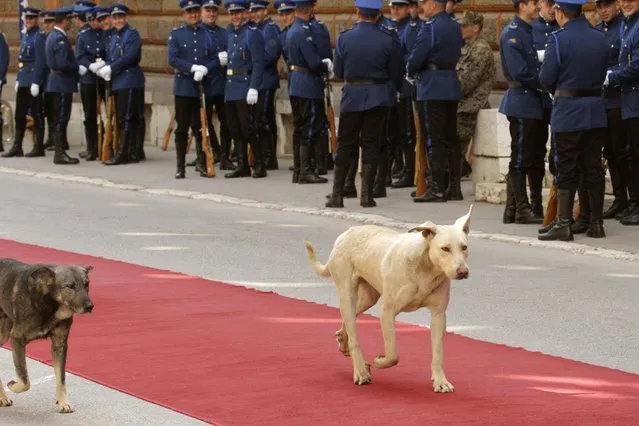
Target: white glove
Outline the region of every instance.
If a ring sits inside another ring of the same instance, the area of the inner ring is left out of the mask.
[[[201,71],[198,70],[194,72],[194,80],[197,82],[201,82],[204,77],[204,76]]]
[[[397,96],[397,102],[400,102],[401,98],[401,92],[396,92]]]
[[[34,97],[37,97],[39,93],[39,85],[35,84],[32,84],[30,88],[31,95]]]
[[[196,64],[193,64],[190,70],[191,73],[196,73],[194,72],[198,71],[198,67],[200,67]]]
[[[415,84],[415,79],[407,75],[406,74],[405,79],[410,85],[414,86]]]
[[[218,55],[219,60],[221,65],[225,67],[228,63],[228,56],[227,52],[219,52]]]
[[[329,75],[334,73],[333,65],[332,61],[328,58],[324,58],[326,59],[322,59],[322,63],[326,64],[328,71]]]
[[[250,88],[248,91],[246,100],[249,105],[254,105],[257,103],[258,99],[258,91],[255,89]]]
[[[608,86],[609,84],[609,75],[613,72],[612,70],[608,70],[606,74],[605,79],[603,83],[604,86]]]
[[[208,73],[208,69],[205,66],[201,65],[197,65],[198,69],[199,73],[200,71],[205,77]]]
[[[545,50],[537,50],[537,57],[540,63],[544,61],[543,60],[545,55]]]
[[[19,88],[19,83],[20,82],[16,81],[15,86],[15,92],[17,92]]]
[[[79,74],[80,76],[84,76],[87,72],[88,71],[86,67],[82,65],[79,65]]]
[[[89,70],[95,74],[96,74],[98,70],[105,66],[106,64],[105,62],[101,60],[102,61],[91,63],[89,66]]]
[[[107,66],[102,67],[97,73],[97,75],[104,79],[106,81],[110,81],[111,77],[111,67],[107,65]]]

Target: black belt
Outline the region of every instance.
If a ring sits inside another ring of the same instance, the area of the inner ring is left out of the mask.
[[[602,94],[601,89],[578,89],[576,90],[556,90],[554,96],[555,97],[567,98],[590,97],[601,97]]]
[[[62,75],[63,73],[62,71],[58,70],[52,70],[51,68],[50,72],[51,74]]]
[[[515,81],[508,81],[508,87],[511,88],[518,88],[523,87],[522,84],[522,83]]]
[[[345,85],[372,85],[385,84],[389,82],[391,80],[385,79],[359,79],[355,80],[345,80]]]
[[[227,73],[226,71],[227,76],[238,75],[248,75],[252,73],[252,71],[248,70],[244,70],[238,69],[234,70],[230,69],[227,69]]]
[[[429,63],[426,68],[431,71],[440,70],[455,70],[456,68],[456,64],[437,64]]]
[[[289,70],[292,71],[301,72],[310,73],[309,69],[307,68],[295,65],[291,65],[290,67],[289,65]]]

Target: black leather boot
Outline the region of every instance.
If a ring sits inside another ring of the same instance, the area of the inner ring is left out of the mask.
[[[388,175],[389,169],[389,157],[390,153],[389,150],[384,150],[381,155],[378,164],[376,168],[376,175],[374,179],[373,190],[373,198],[383,198],[387,196],[386,189],[386,180]]]
[[[342,192],[348,171],[348,167],[341,167],[335,164],[334,167],[334,178],[332,192],[329,196],[327,202],[325,203],[325,207],[330,208],[344,208]]]
[[[254,154],[254,160],[252,178],[262,178],[267,177],[267,173],[265,165],[264,149],[261,145],[261,141],[256,138],[254,144],[255,145],[253,150]]]
[[[292,179],[292,183],[299,183],[299,179],[301,167],[300,144],[299,140],[294,137],[293,144],[293,161],[292,172],[293,170]]]
[[[314,156],[311,148],[307,145],[304,144],[300,146],[300,167],[299,184],[313,184],[326,183],[329,181],[325,178],[321,177],[316,174],[314,169],[311,165],[311,160]]]
[[[538,239],[542,241],[554,241],[558,240],[563,241],[572,241],[574,238],[571,229],[571,223],[573,212],[573,208],[574,192],[566,189],[557,189],[558,209],[557,217],[548,232],[545,233],[538,236]]]
[[[603,208],[605,193],[605,181],[602,176],[601,182],[594,187],[588,189],[587,196],[589,209],[590,223],[586,235],[592,238],[604,238],[606,235],[603,226]],[[580,195],[580,212],[583,212],[584,207],[581,202],[581,193]]]
[[[53,139],[55,150],[54,158],[53,159],[53,163],[57,165],[71,165],[79,163],[79,159],[70,157],[66,152],[64,148],[64,137],[63,132],[55,131],[53,135]]]
[[[526,175],[522,173],[516,172],[510,175],[510,177],[516,208],[515,219],[515,223],[520,224],[541,224],[543,221],[543,217],[541,218],[535,216],[530,207],[526,190]]]
[[[397,181],[391,183],[391,188],[405,188],[414,187],[415,171],[415,155],[414,146],[409,145],[404,147],[404,151],[403,154],[406,160],[402,161],[403,167],[402,173],[399,177]]]
[[[327,162],[328,142],[328,135],[320,137],[319,144],[316,144],[315,149],[315,158],[317,174],[320,175],[327,175],[327,167],[326,160]]]
[[[251,171],[248,162],[247,147],[244,141],[235,140],[235,145],[237,153],[237,160],[238,162],[236,168],[231,172],[225,174],[225,178],[230,178],[251,177]]]
[[[99,157],[98,153],[97,136],[97,124],[89,124],[85,126],[85,135],[87,143],[86,155],[82,156],[81,152],[79,156],[87,161],[96,161]]]
[[[393,162],[391,169],[391,177],[395,179],[401,179],[404,175],[404,170],[405,164],[404,162],[405,150],[397,149],[394,151]],[[408,158],[406,161],[408,162]]]
[[[610,207],[603,213],[603,219],[610,219],[616,217],[614,216],[628,207],[627,187],[623,174],[619,168],[609,168],[611,183],[613,188],[614,200]]]
[[[447,189],[446,199],[448,200],[459,201],[463,200],[463,195],[461,189],[461,174],[462,160],[461,156],[459,152],[455,152],[448,157],[449,175],[449,183]]]
[[[33,147],[31,151],[25,154],[25,157],[41,157],[45,156],[44,139],[44,134],[45,130],[42,126],[42,128],[34,128],[34,143]]]
[[[132,140],[133,131],[132,129],[121,133],[118,149],[116,155],[106,162],[104,164],[108,166],[115,165],[129,164],[130,152]]]
[[[530,190],[530,206],[533,213],[536,218],[541,218],[543,222],[544,213],[543,209],[542,192],[543,183],[545,172],[545,170],[540,170],[534,169],[528,171],[528,182]]]
[[[592,200],[590,200],[590,195],[589,191],[585,187],[585,183],[581,181],[577,191],[579,200],[579,207],[580,213],[579,215],[571,226],[571,230],[573,234],[578,234],[585,233],[589,229],[591,222],[591,208]]]
[[[135,162],[144,161],[147,159],[145,154],[144,147],[146,132],[146,122],[143,117],[138,124],[137,133],[134,143],[131,147],[135,147]]]
[[[185,179],[186,161],[186,153],[188,136],[184,134],[175,134],[175,141],[176,163],[176,168],[175,179]]]
[[[344,186],[342,192],[342,196],[345,198],[358,198],[357,188],[355,184],[355,180],[357,175],[359,164],[359,156],[357,155],[351,159],[349,163]]]
[[[510,178],[507,176],[506,183],[506,190],[507,194],[506,201],[506,205],[503,213],[503,217],[502,222],[505,224],[511,224],[515,222],[516,209],[515,198]]]
[[[360,202],[360,206],[366,208],[375,207],[376,203],[373,197],[373,185],[375,177],[376,169],[375,164],[362,164],[362,180]]]
[[[431,178],[426,193],[419,197],[415,196],[413,199],[414,202],[446,202],[445,192],[444,188],[446,187],[445,180],[446,171],[443,164],[447,161],[445,157],[441,158],[433,157],[433,161],[429,161],[429,169]]]
[[[638,169],[632,170],[629,174],[629,179],[627,180],[628,186],[629,196],[629,213],[620,219],[620,223],[624,225],[639,225],[639,202],[637,197],[639,196],[639,167]]]
[[[6,158],[19,157],[23,157],[24,153],[22,147],[23,140],[25,132],[25,129],[17,129],[16,127],[15,131],[13,144],[9,151],[2,154],[1,157]]]

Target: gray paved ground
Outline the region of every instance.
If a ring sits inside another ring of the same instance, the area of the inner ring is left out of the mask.
[[[354,223],[336,219],[263,209],[247,208],[194,200],[152,195],[11,175],[1,175],[0,237],[192,274],[276,292],[285,296],[337,306],[332,282],[315,277],[307,264],[302,241],[309,238],[316,246],[320,259],[325,260],[336,236]],[[636,302],[639,298],[639,268],[636,262],[606,259],[520,245],[471,238],[470,247],[471,280],[455,283],[449,313],[448,330],[479,339],[521,347],[639,374],[639,366],[636,361],[639,350],[639,315]],[[11,424],[75,422],[85,424],[187,424],[188,418],[81,379],[73,377],[69,395],[78,412],[64,417],[53,410],[53,382],[44,383],[25,394],[14,396],[15,406],[1,410],[2,418]],[[6,383],[13,371],[8,352],[0,352],[0,370]],[[31,362],[32,378],[43,380],[52,374],[51,368]],[[421,311],[399,317],[413,323],[428,324],[429,313]],[[170,169],[164,184],[172,183]],[[328,336],[326,344],[335,345]]]
[[[294,185],[290,183],[291,173],[287,170],[291,162],[285,159],[280,161],[280,171],[270,171],[267,179],[224,179],[224,171],[217,170],[218,176],[212,179],[200,178],[191,167],[187,171],[187,180],[177,180],[173,178],[175,170],[175,154],[173,150],[165,152],[155,147],[146,147],[148,161],[138,164],[108,167],[95,162],[85,162],[72,166],[57,166],[52,163],[52,154],[48,153],[46,158],[26,159],[0,159],[0,167],[18,168],[31,171],[70,174],[95,178],[103,178],[117,183],[141,185],[148,188],[174,189],[218,194],[271,203],[283,203],[293,206],[323,208],[326,193],[330,192],[333,172],[329,172],[329,183],[320,185]],[[412,189],[388,189],[389,198],[377,199],[378,207],[374,209],[364,209],[359,206],[359,200],[345,199],[345,210],[354,212],[380,215],[400,221],[421,222],[427,219],[441,222],[459,216],[459,211],[466,211],[473,198],[471,181],[463,182],[465,201],[431,205],[413,203],[409,195]],[[475,229],[485,233],[532,237],[537,238],[537,225],[505,225],[501,223],[503,206],[475,202],[473,221]],[[604,239],[591,239],[582,234],[576,237],[576,243],[639,254],[639,227],[625,227],[613,219],[604,223],[608,237]],[[73,149],[70,154],[76,155],[79,149]],[[188,154],[191,159],[195,154]]]

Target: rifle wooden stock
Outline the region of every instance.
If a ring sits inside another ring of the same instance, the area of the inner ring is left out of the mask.
[[[112,110],[113,118],[112,116],[114,132],[113,143],[112,142],[113,147],[113,151],[115,154],[119,150],[120,138],[120,130],[118,117],[117,110],[117,104],[116,100],[115,95],[112,94],[112,99],[113,99],[112,103],[113,107]]]
[[[190,152],[192,146],[193,134],[191,130],[189,130],[187,145],[187,149],[186,151],[187,153]]]
[[[556,218],[557,212],[557,199],[556,188],[554,184],[552,184],[550,190],[549,198],[546,210],[544,217],[543,224],[544,226],[549,224]]]
[[[327,74],[325,76],[326,94],[325,98],[326,106],[327,118],[329,126],[330,141],[329,142],[329,152],[335,156],[337,149],[338,142],[336,129],[335,122],[335,114],[332,101],[332,88]]]
[[[110,85],[107,81],[105,91],[106,89],[106,120],[105,127],[104,140],[102,145],[101,158],[101,162],[104,163],[110,160],[111,153],[111,149],[113,144],[113,125],[112,121],[113,115],[113,106],[114,100],[110,92]]]
[[[98,149],[98,153],[101,154],[102,152],[104,140],[104,123],[102,119],[101,108],[101,98],[98,84],[96,84],[97,106],[96,113],[97,111],[98,129],[98,138],[97,143]]]
[[[207,177],[215,177],[216,173],[214,165],[214,158],[212,150],[210,146],[209,137],[208,126],[208,122],[206,112],[206,107],[204,91],[201,81],[199,85],[200,97],[200,118],[201,122],[202,144],[202,149],[205,155]]]
[[[175,120],[176,113],[175,110],[173,112],[167,128],[164,134],[163,142],[161,148],[163,151],[167,151],[170,141],[173,130],[173,127]]]
[[[473,154],[472,155],[474,140],[474,138],[471,138],[471,139],[468,146],[467,153],[466,151],[465,156],[467,163],[471,166],[472,166]]]
[[[420,197],[426,193],[428,188],[426,182],[425,175],[427,168],[426,153],[423,145],[423,141],[421,133],[421,122],[419,112],[416,107],[416,103],[412,99],[410,100],[414,117],[416,141],[415,154],[415,173],[414,182],[416,186],[416,197]]]

